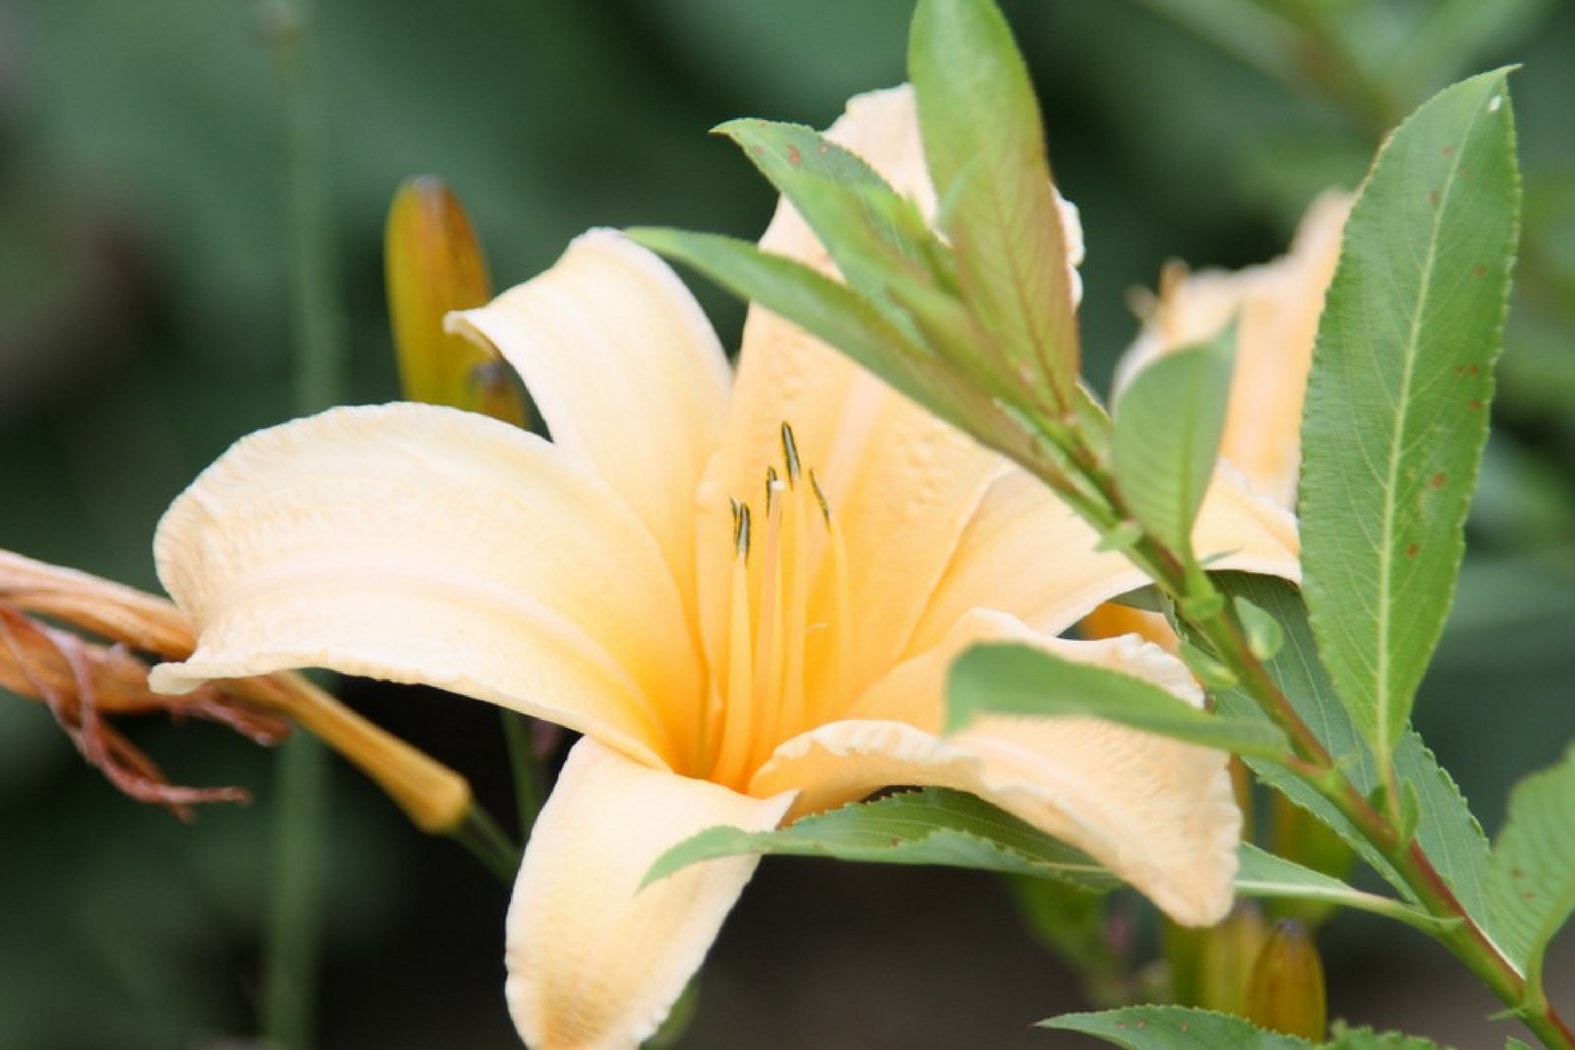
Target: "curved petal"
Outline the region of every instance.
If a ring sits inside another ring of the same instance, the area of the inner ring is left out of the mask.
[[[165,514],[154,541],[158,572],[168,592],[199,626],[198,648],[188,661],[154,669],[154,689],[179,693],[204,680],[315,666],[397,681],[425,683],[520,710],[580,730],[653,764],[674,761],[665,718],[672,697],[699,695],[698,659],[677,592],[650,535],[595,473],[576,465],[540,438],[481,416],[426,405],[402,404],[334,410],[248,436],[207,469]]]
[[[1119,552],[1097,551],[1098,534],[1035,478],[1015,466],[994,481],[965,532],[907,651],[912,655],[936,644],[970,608],[984,606],[1013,614],[1038,631],[1052,635],[1065,631],[1100,603],[1145,585],[1149,579]],[[1300,579],[1298,535],[1294,518],[1278,504],[1250,493],[1237,472],[1222,464],[1205,498],[1193,535],[1195,552],[1212,567],[1281,576],[1294,582]]]
[[[946,671],[961,648],[983,639],[1019,641],[1150,678],[1196,703],[1200,697],[1184,668],[1157,647],[1131,638],[1088,643],[1051,640],[1000,614],[975,611],[934,649],[901,665],[858,702],[859,720],[831,723],[782,745],[751,782],[752,794],[799,788],[794,815],[833,807],[893,784],[942,786],[969,791],[1091,855],[1181,923],[1198,926],[1216,921],[1229,910],[1241,819],[1232,795],[1225,755],[1088,717],[1032,719],[986,716],[946,739],[934,735]]]
[[[1348,195],[1330,192],[1315,200],[1303,219],[1290,252],[1272,262],[1234,272],[1208,270],[1190,274],[1177,267],[1163,274],[1159,298],[1139,335],[1117,366],[1117,388],[1155,357],[1215,337],[1234,317],[1238,324],[1236,366],[1220,454],[1245,473],[1254,489],[1289,507],[1294,506],[1299,462],[1299,427],[1316,332],[1325,295],[1337,262],[1343,226],[1352,202]]]
[[[535,826],[516,884],[507,920],[507,1003],[520,1034],[534,1050],[630,1050],[654,1033],[706,953],[757,863],[758,857],[727,858],[694,865],[642,889],[640,884],[651,864],[670,847],[708,827],[723,824],[759,831],[775,827],[791,802],[791,795],[756,800],[710,783],[644,767],[588,738],[574,747]]]
[[[575,239],[551,270],[502,294],[485,307],[451,315],[449,327],[492,344],[522,376],[557,445],[592,464],[647,525],[659,543],[681,588],[688,588],[693,577],[693,492],[706,462],[718,443],[728,404],[730,373],[722,347],[696,302],[677,276],[656,256],[613,230],[594,230]]]
[[[853,601],[852,649],[858,663],[847,670],[853,683],[866,684],[901,655],[927,598],[998,463],[998,457],[912,403],[832,349],[767,311],[752,309],[747,320],[727,437],[701,488],[701,535],[718,537],[701,551],[702,595],[723,595],[731,558],[729,498],[753,498],[768,464],[780,464],[780,424],[791,424],[803,464],[812,468],[844,535]],[[864,158],[900,192],[915,198],[926,214],[934,212],[935,196],[925,166],[912,90],[906,86],[854,97],[826,135]],[[763,248],[831,271],[824,248],[785,199],[760,242]],[[724,612],[708,608],[704,614],[709,649],[719,646]]]

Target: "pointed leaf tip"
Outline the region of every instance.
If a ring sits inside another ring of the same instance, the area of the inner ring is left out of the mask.
[[[908,59],[928,166],[941,204],[940,224],[956,251],[958,277],[966,301],[991,334],[999,373],[1030,382],[1038,408],[1066,418],[1074,412],[1078,397],[1079,351],[1076,306],[1068,264],[1069,238],[1053,191],[1039,109],[1025,64],[1002,14],[989,0],[921,0],[914,15]]]
[[[1518,227],[1520,184],[1505,69],[1468,79],[1441,92],[1405,121],[1384,145],[1353,209],[1318,331],[1303,423],[1300,497],[1306,599],[1313,627],[1338,693],[1388,781],[1392,753],[1404,733],[1419,682],[1443,630],[1464,550],[1464,524],[1484,446]]]

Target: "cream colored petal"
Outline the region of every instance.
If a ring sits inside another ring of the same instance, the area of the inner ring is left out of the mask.
[[[1013,640],[1150,678],[1196,704],[1199,694],[1182,666],[1157,647],[1131,638],[1090,643],[1051,640],[1000,614],[975,611],[935,649],[903,664],[858,702],[861,719],[828,724],[782,745],[751,782],[751,794],[800,789],[793,815],[831,808],[890,785],[942,786],[969,791],[1090,854],[1184,925],[1205,925],[1222,917],[1230,906],[1240,824],[1223,753],[1176,742],[1092,718],[978,718],[963,732],[942,739],[934,734],[946,672],[955,654],[976,640]]]
[[[854,682],[867,683],[898,656],[966,521],[996,466],[996,457],[793,325],[765,311],[753,308],[747,320],[727,440],[701,486],[701,594],[723,596],[731,559],[729,497],[755,501],[768,464],[781,469],[780,426],[792,425],[803,464],[812,468],[845,537],[855,623],[850,644],[858,662],[850,671]],[[927,213],[934,212],[934,194],[925,167],[911,88],[903,87],[856,96],[827,136],[860,155]],[[760,245],[830,271],[830,260],[806,225],[784,199]],[[704,614],[710,651],[719,646],[724,611],[714,603]]]
[[[774,827],[790,805],[791,795],[758,800],[712,784],[645,767],[588,738],[575,745],[535,826],[516,885],[507,920],[507,1001],[518,1031],[533,1050],[630,1050],[654,1033],[701,962],[759,859],[750,856],[703,862],[641,889],[640,884],[652,863],[669,848],[707,827],[723,824],[761,831]]]
[[[1031,475],[1014,467],[995,480],[969,524],[908,648],[910,655],[934,645],[968,609],[981,606],[1006,611],[1046,634],[1060,634],[1104,601],[1148,584],[1148,579],[1119,552],[1097,551],[1098,535]],[[1248,571],[1299,581],[1299,541],[1294,518],[1273,501],[1252,495],[1236,472],[1222,465],[1205,499],[1193,535],[1195,551],[1214,568]]]
[[[850,624],[844,626],[851,659],[846,672],[855,688],[869,682],[902,655],[932,592],[950,560],[967,522],[1001,463],[999,457],[899,396],[873,377],[859,373],[839,390],[822,390],[820,398],[786,398],[787,404],[755,403],[760,411],[786,410],[770,417],[773,432],[785,421],[794,427],[800,459],[815,475],[845,543]],[[751,462],[743,458],[750,445],[730,443],[709,470],[700,490],[701,592],[709,652],[719,652],[726,612],[727,580],[733,554],[728,498],[747,500],[758,515],[767,466],[783,471],[780,444]],[[829,616],[835,611],[832,575],[824,556],[811,559],[811,578],[818,579],[815,606]],[[819,414],[827,404],[837,407],[837,417],[828,425],[804,429],[794,405]],[[805,342],[806,355],[824,355],[825,349]]]
[[[549,271],[496,297],[488,306],[450,316],[450,327],[491,344],[521,373],[558,446],[592,464],[629,504],[655,535],[681,587],[688,588],[693,577],[694,535],[693,496],[700,474],[719,440],[729,397],[730,371],[715,334],[687,288],[660,259],[613,230],[596,230],[578,237]]]
[[[598,476],[537,437],[484,417],[421,404],[336,409],[246,437],[206,470],[166,513],[154,541],[159,573],[166,589],[199,626],[199,645],[190,660],[154,669],[155,689],[182,692],[203,680],[314,666],[403,682],[422,682],[516,709],[578,729],[652,763],[676,760],[669,733],[673,699],[699,695],[699,664],[678,594],[650,534]]]
[[[1294,506],[1299,460],[1299,430],[1308,372],[1325,293],[1332,278],[1351,198],[1343,193],[1326,193],[1315,201],[1302,221],[1290,253],[1271,262],[1234,272],[1210,270],[1191,274],[1173,268],[1163,278],[1159,298],[1133,346],[1127,351],[1117,369],[1117,389],[1154,357],[1215,337],[1234,319],[1238,324],[1237,361],[1220,453],[1244,473],[1255,490],[1289,507]]]

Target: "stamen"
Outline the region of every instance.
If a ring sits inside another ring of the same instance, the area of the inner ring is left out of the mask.
[[[757,522],[745,500],[731,500],[734,551],[725,632],[726,666],[712,682],[711,697],[722,701],[721,710],[712,708],[702,727],[699,758],[707,777],[740,788],[781,742],[835,716],[847,697],[856,654],[848,634],[850,625],[849,574],[844,540],[817,475],[803,463],[791,425],[781,425],[782,464],[765,468],[765,517]],[[797,484],[807,471],[809,485]],[[824,532],[814,525],[817,515]]]
[[[753,687],[754,670],[753,645],[746,550],[740,550],[734,561],[730,580],[729,645],[727,692],[713,769],[715,779],[722,783],[731,783],[742,778],[749,755],[754,718]],[[747,533],[748,506],[736,502]]]
[[[795,486],[801,474],[801,466],[798,452],[793,432],[790,424],[784,421],[781,425],[781,440],[787,473],[790,484]]]
[[[769,471],[768,491],[773,496],[767,519],[761,566],[762,577],[759,595],[755,650],[756,661],[752,702],[760,719],[761,728],[767,737],[775,739],[780,726],[780,692],[783,674],[785,624],[782,605],[784,586],[782,539],[783,499],[777,498],[785,485]]]
[[[750,546],[751,520],[749,506],[736,499],[731,499],[731,505],[733,524],[733,539],[736,553],[747,562]]]
[[[829,501],[820,485],[812,467],[809,473],[809,477],[812,490],[820,508],[824,521],[829,529],[831,523],[831,511]]]
[[[784,623],[787,644],[781,702],[782,736],[792,735],[805,728],[805,683],[810,581],[809,532],[809,514],[806,492],[795,487],[787,499],[788,507],[784,518],[785,566],[787,584]],[[790,469],[796,467],[796,458],[790,461]],[[785,445],[792,448],[790,436]],[[785,426],[784,433],[791,435]]]

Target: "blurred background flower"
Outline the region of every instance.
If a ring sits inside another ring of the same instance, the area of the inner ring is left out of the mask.
[[[1233,268],[1281,254],[1302,208],[1326,185],[1355,186],[1385,127],[1450,79],[1511,60],[1527,183],[1524,248],[1470,560],[1444,653],[1424,691],[1418,721],[1492,830],[1514,774],[1553,761],[1575,728],[1568,684],[1575,670],[1575,303],[1575,5],[1566,0],[1351,0],[1317,5],[1280,0],[1021,0],[1004,3],[1042,91],[1053,166],[1088,230],[1084,324],[1090,374],[1098,387],[1138,327],[1126,304],[1130,288],[1154,287],[1165,259]],[[0,546],[150,587],[152,525],[173,496],[233,438],[291,414],[286,133],[276,8],[259,0],[0,0]],[[588,225],[667,224],[757,236],[774,196],[709,126],[741,114],[827,125],[849,95],[902,78],[908,0],[596,0],[325,0],[315,25],[338,257],[337,296],[350,351],[350,401],[390,400],[398,389],[382,291],[381,234],[389,199],[405,176],[432,170],[456,187],[483,238],[500,288],[541,271]],[[35,704],[0,703],[0,1046],[48,1050],[220,1047],[255,1030],[259,931],[269,869],[269,762],[252,747],[201,725],[127,728],[181,782],[246,784],[253,806],[205,811],[194,830],[112,793]],[[1072,1046],[1074,1038],[1025,1032],[1026,1023],[1072,1005],[1072,984],[1019,928],[1006,895],[981,876],[770,861],[713,954],[688,1046],[831,1047]],[[382,796],[342,766],[334,771],[322,1047],[516,1047],[501,997],[503,888],[460,850],[415,834]],[[1469,1043],[1488,996],[1437,984],[1449,961],[1369,923],[1336,922],[1329,945],[1331,1012]],[[418,690],[347,682],[348,701],[467,773],[495,811],[511,798],[496,717],[482,705],[436,704]],[[705,286],[696,288],[732,346],[743,310]]]

